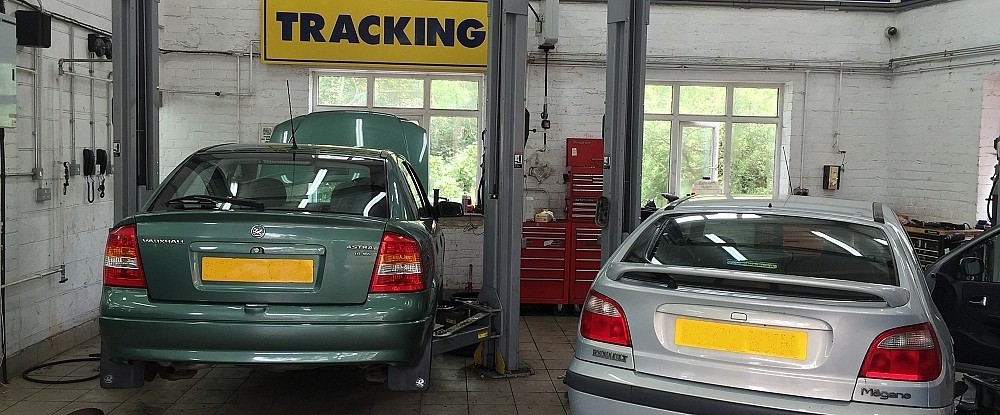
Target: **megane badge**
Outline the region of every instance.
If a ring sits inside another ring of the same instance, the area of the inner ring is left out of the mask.
[[[257,238],[263,238],[266,232],[265,228],[261,225],[260,224],[256,224],[251,228],[250,232],[252,237]]]

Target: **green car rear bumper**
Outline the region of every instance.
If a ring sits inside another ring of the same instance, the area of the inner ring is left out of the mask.
[[[100,326],[104,351],[111,358],[168,362],[191,362],[245,364],[335,364],[412,363],[420,357],[433,326],[434,297],[430,291],[408,294],[370,295],[364,304],[340,306],[273,305],[252,307],[238,304],[223,304],[166,303],[150,301],[144,289],[104,288],[101,307]]]

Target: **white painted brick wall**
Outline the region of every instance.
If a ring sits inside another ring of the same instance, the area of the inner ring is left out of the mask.
[[[897,77],[892,85],[891,160],[889,194],[890,204],[907,206],[915,216],[973,224],[976,219],[985,219],[985,199],[996,158],[991,141],[1000,134],[1000,114],[996,96],[999,68],[996,64],[929,72]],[[1000,2],[988,0],[964,0],[919,8],[900,14],[896,20],[901,34],[892,47],[893,57],[910,56],[1000,43],[1000,37],[989,17],[1000,15]],[[988,55],[965,59],[956,59],[946,63],[961,64],[997,58]]]
[[[69,76],[59,75],[57,60],[63,58],[89,58],[86,48],[87,30],[52,19],[52,48],[40,49],[38,82],[41,86],[40,113],[34,114],[32,100],[33,74],[18,70],[18,112],[17,127],[6,132],[6,174],[29,173],[34,165],[33,123],[37,114],[41,121],[39,154],[45,178],[41,182],[18,176],[8,177],[5,190],[7,218],[7,283],[14,282],[65,263],[68,281],[60,285],[58,274],[12,286],[6,290],[7,350],[11,354],[97,317],[101,286],[104,245],[113,215],[113,178],[106,179],[106,198],[87,203],[86,180],[81,176],[72,177],[66,195],[62,195],[63,163],[74,160],[82,164],[82,151],[84,147],[109,149],[108,120],[108,91],[104,82],[94,82],[94,103],[91,109],[90,81],[80,78],[71,81]],[[78,21],[110,31],[111,21],[111,3],[91,0],[76,1],[54,0],[43,3],[48,11],[70,16]],[[19,67],[31,68],[34,48],[18,48],[17,63]],[[51,201],[35,203],[35,188],[50,187],[53,197]],[[105,79],[111,70],[110,63],[95,63],[94,75]],[[76,73],[88,74],[90,64],[76,64]],[[94,131],[91,135],[90,118],[92,110],[95,118]],[[75,95],[75,118],[71,110],[71,94]],[[8,13],[18,7],[7,1]],[[72,151],[75,130],[76,152]]]

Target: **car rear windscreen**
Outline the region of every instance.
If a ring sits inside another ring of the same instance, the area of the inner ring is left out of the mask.
[[[388,218],[385,160],[365,157],[312,154],[295,154],[280,152],[255,152],[246,153],[197,154],[186,161],[167,182],[151,206],[149,211],[162,211],[182,209],[250,209],[263,210],[325,212]]]
[[[668,216],[642,234],[625,257],[625,262],[645,262],[656,264],[759,272],[891,285],[898,285],[898,279],[887,237],[878,227],[838,221],[788,216],[740,213],[701,213]]]

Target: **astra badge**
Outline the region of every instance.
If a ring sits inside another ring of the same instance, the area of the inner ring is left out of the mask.
[[[252,237],[257,238],[263,238],[266,232],[265,228],[261,225],[260,224],[256,224],[251,228],[250,232]]]

